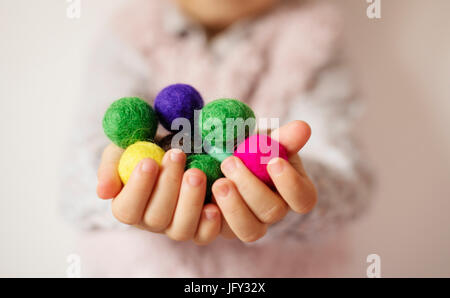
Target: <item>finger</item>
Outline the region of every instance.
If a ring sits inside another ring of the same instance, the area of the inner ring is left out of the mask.
[[[208,204],[203,207],[203,210],[196,234],[194,240],[195,243],[199,245],[205,245],[210,243],[217,237],[220,232],[221,228],[221,216],[220,211],[216,204]]]
[[[311,135],[311,129],[309,125],[303,121],[297,120],[289,123],[275,130],[271,133],[271,137],[276,140],[285,147],[288,152],[289,156],[296,154],[306,143],[309,139]]]
[[[112,212],[117,219],[123,223],[131,225],[139,224],[141,222],[143,214],[157,177],[158,176],[159,166],[153,159],[144,159],[135,168],[129,180],[120,193],[112,202]]]
[[[317,202],[317,195],[315,187],[309,179],[299,174],[295,168],[287,161],[281,158],[275,158],[270,160],[267,167],[268,172],[280,194],[287,203],[291,209],[298,213],[304,214],[310,212]]]
[[[288,158],[289,163],[291,164],[293,168],[297,170],[297,171],[301,176],[306,178],[309,179],[307,174],[303,166],[303,164],[299,154],[295,154]]]
[[[224,238],[228,239],[232,239],[236,238],[236,236],[227,223],[223,216],[221,218],[221,229],[220,233]],[[212,198],[212,202],[216,204],[217,204],[217,202],[213,193]]]
[[[97,194],[100,198],[105,199],[110,199],[115,197],[120,191],[122,187],[122,183],[119,176],[117,171],[118,165],[123,149],[120,148],[113,144],[109,144],[105,149],[102,155],[101,162],[98,171],[97,175],[98,177]]]
[[[172,221],[165,233],[172,239],[178,241],[184,241],[192,239],[195,235],[203,207],[206,190],[206,175],[200,170],[194,168],[186,171],[184,175],[177,204]]]
[[[144,214],[143,223],[149,231],[158,232],[164,231],[170,224],[178,199],[186,158],[185,154],[180,149],[172,149],[165,154],[158,179],[151,197],[148,203],[147,208]]]
[[[247,206],[238,192],[231,180],[222,177],[213,184],[212,190],[216,199],[221,212],[232,230],[241,241],[248,242],[253,242],[264,236],[267,230],[267,225],[260,222]]]
[[[261,222],[270,224],[278,221],[285,216],[288,211],[288,207],[282,198],[256,177],[250,171],[239,158],[232,156],[222,162],[221,167],[222,171],[227,178],[234,182],[234,184],[250,209]]]
[[[223,237],[227,239],[232,239],[237,238],[237,237],[232,230],[224,218],[222,216],[221,228],[221,232],[220,232]]]

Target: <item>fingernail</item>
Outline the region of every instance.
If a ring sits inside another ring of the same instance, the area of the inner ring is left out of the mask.
[[[217,195],[219,197],[227,197],[227,196],[229,192],[229,186],[226,184],[219,184],[221,185],[217,185],[216,188],[215,195]]]
[[[147,159],[146,159],[141,162],[141,170],[142,172],[146,172],[147,173],[152,172],[152,170],[153,166],[151,161]]]
[[[183,160],[183,154],[182,150],[175,148],[170,151],[170,159],[174,162],[182,162]]]
[[[218,215],[217,211],[213,210],[205,210],[204,213],[205,211],[205,216],[207,220],[213,220],[215,217],[216,219],[217,213]]]
[[[224,172],[230,173],[234,170],[236,169],[236,162],[234,157],[229,157],[231,158],[227,158],[224,162],[223,161],[221,166]]]
[[[202,182],[202,178],[197,176],[194,174],[190,174],[187,179],[189,184],[190,185],[194,187],[195,187],[199,186]]]
[[[279,175],[282,173],[283,169],[283,165],[281,159],[282,158],[276,157],[278,158],[274,158],[269,161],[268,166],[269,172],[273,174],[274,175]]]

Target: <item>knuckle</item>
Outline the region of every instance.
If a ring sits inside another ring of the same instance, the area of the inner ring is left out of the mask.
[[[193,237],[194,236],[189,233],[171,232],[172,233],[168,233],[168,237],[173,240],[175,241],[182,242],[188,241],[192,239]]]
[[[263,212],[264,213],[260,216],[260,220],[265,223],[271,224],[276,222],[278,221],[285,216],[288,210],[287,206],[285,204],[279,203],[274,205],[269,209]]]
[[[193,240],[194,243],[201,246],[207,245],[214,241],[218,236],[220,232],[220,229],[216,229],[218,230],[211,230],[202,232],[204,233],[197,231],[197,232]]]
[[[265,236],[265,235],[267,231],[267,227],[265,224],[264,226],[256,231],[253,231],[247,234],[244,234],[239,237],[240,240],[246,243],[249,243],[254,242]]]
[[[139,223],[139,217],[133,212],[131,212],[123,208],[114,207],[114,205],[113,204],[112,210],[113,216],[120,222],[129,225],[134,225]]]
[[[193,240],[193,242],[197,245],[201,246],[205,246],[212,242],[213,239],[211,237],[205,238],[207,237],[195,237]]]
[[[164,231],[168,226],[170,222],[170,219],[163,216],[158,216],[151,214],[149,215],[145,215],[144,219],[144,223],[151,231],[158,232]]]

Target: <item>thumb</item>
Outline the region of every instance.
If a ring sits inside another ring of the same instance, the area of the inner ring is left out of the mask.
[[[282,145],[283,145],[288,152],[289,156],[296,154],[307,142],[311,135],[311,128],[305,121],[295,120],[275,130],[271,133],[271,137],[276,140]]]
[[[103,199],[107,199],[114,198],[120,191],[122,187],[122,183],[118,174],[117,169],[118,165],[123,149],[118,147],[113,144],[108,145],[103,152],[100,165],[98,171],[98,178],[97,193],[99,197]]]

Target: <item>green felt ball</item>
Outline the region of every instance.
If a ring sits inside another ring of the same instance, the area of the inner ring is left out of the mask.
[[[223,147],[228,143],[234,143],[237,141],[242,141],[248,137],[254,130],[256,125],[255,117],[254,113],[249,106],[242,102],[234,99],[225,99],[227,98],[213,101],[204,106],[199,117],[199,127],[201,131],[202,139],[214,146]]]
[[[204,172],[207,178],[206,198],[208,201],[211,197],[212,191],[211,193],[211,188],[214,182],[219,178],[223,177],[220,167],[220,162],[214,158],[206,154],[194,154],[187,157],[186,169],[196,168]]]
[[[205,143],[204,149],[206,153],[214,158],[220,162],[222,162],[227,158],[233,155],[234,151],[235,150],[229,150],[225,148],[219,147],[209,146],[206,144]]]
[[[108,138],[116,145],[124,149],[138,141],[151,141],[155,136],[158,124],[156,115],[153,109],[148,103],[141,99],[136,97],[125,97],[127,98],[122,98],[112,103],[106,112],[103,119],[103,129]]]

